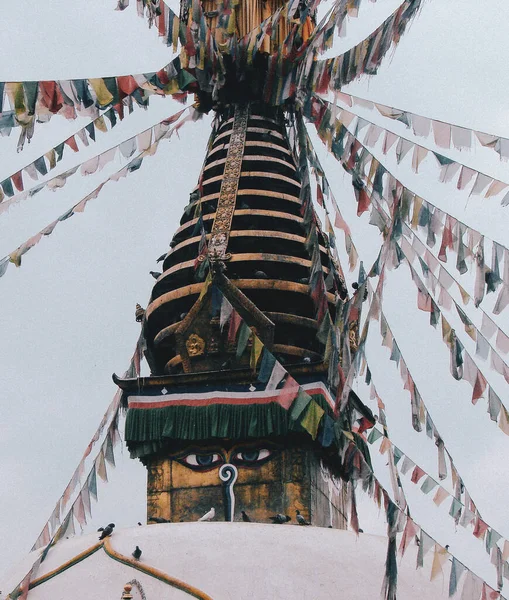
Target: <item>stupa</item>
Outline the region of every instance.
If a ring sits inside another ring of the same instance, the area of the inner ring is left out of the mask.
[[[145,377],[116,377],[127,410],[125,440],[131,456],[147,466],[147,526],[118,531],[98,542],[96,534],[61,541],[51,548],[30,585],[29,599],[65,600],[76,595],[98,598],[172,598],[299,599],[354,598],[370,600],[378,596],[386,567],[386,540],[347,531],[347,511],[355,511],[351,473],[364,467],[357,454],[348,452],[353,438],[369,466],[369,453],[362,434],[376,423],[372,413],[352,391],[340,407],[338,389],[340,368],[357,349],[363,291],[345,317],[349,297],[342,272],[307,194],[309,187],[305,166],[300,163],[298,137],[302,135],[302,122],[292,102],[273,108],[263,97],[263,83],[270,67],[268,56],[287,35],[291,24],[284,22],[278,35],[266,40],[255,61],[240,68],[230,55],[224,55],[225,81],[218,95],[196,88],[198,106],[217,114],[203,168],[171,243],[146,309],[137,308],[150,375]],[[409,561],[400,568],[400,598],[442,598],[441,582],[428,583]],[[234,30],[240,38],[278,6],[251,0],[231,7],[237,19]],[[295,49],[312,33],[314,16],[304,2],[299,10],[310,13],[303,20],[296,12]],[[207,1],[202,8],[220,50],[225,33],[213,4]],[[38,556],[31,554],[3,585],[13,589]],[[342,340],[331,335],[331,324],[341,324]],[[137,546],[142,556],[132,556]]]

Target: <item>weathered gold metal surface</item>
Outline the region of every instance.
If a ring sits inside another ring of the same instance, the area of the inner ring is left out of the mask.
[[[222,181],[214,221],[208,246],[209,257],[225,260],[232,219],[234,213],[243,157],[249,111],[249,107],[237,105],[235,109],[234,121],[228,148],[225,167],[223,175],[217,179]]]
[[[244,155],[244,160],[256,162],[260,161],[263,162],[276,163],[292,169],[293,164],[288,161],[278,158],[269,156],[255,155]],[[211,163],[204,167],[204,172],[208,170],[221,165],[225,163],[226,158],[222,158],[224,159],[219,159]]]
[[[306,238],[302,236],[279,231],[267,230],[235,230],[230,232],[230,237],[252,237],[271,238],[284,239],[290,241],[298,242],[305,245]],[[172,253],[173,253],[191,244],[199,243],[201,236],[196,236],[182,241],[174,247]],[[326,249],[320,245],[320,251],[325,253]],[[206,239],[210,239],[211,234],[208,234]]]
[[[234,254],[230,260],[230,263],[251,261],[266,262],[279,262],[287,264],[293,264],[305,267],[310,268],[312,264],[310,260],[292,256],[280,254],[262,253],[243,253],[239,254]],[[192,260],[174,265],[169,269],[163,272],[158,279],[158,283],[164,280],[164,278],[172,274],[181,270],[194,267],[195,260]],[[330,269],[323,267],[324,273],[328,273]]]
[[[308,295],[308,285],[288,281],[269,279],[237,279],[234,284],[240,289],[270,289],[293,292]],[[146,319],[157,309],[163,305],[177,299],[191,295],[198,295],[201,291],[204,283],[196,283],[171,291],[160,296],[149,305],[146,310]],[[331,303],[335,303],[335,296],[328,292],[326,294],[327,300]]]
[[[246,133],[257,133],[264,134],[268,132],[267,128],[248,126],[250,127],[246,127]],[[218,141],[224,138],[229,136],[233,136],[233,132],[235,131],[235,122],[233,130],[229,130],[222,133],[216,136],[214,140],[214,145]],[[285,137],[281,133],[277,132],[270,128],[270,135],[278,139],[285,140]],[[247,126],[247,119],[246,124]]]
[[[240,171],[240,177],[255,177],[268,179],[272,179],[285,182],[300,188],[300,183],[294,179],[287,177],[277,173],[273,173],[261,171]],[[219,181],[224,181],[224,177],[222,174],[217,176],[211,177],[206,180],[205,184],[210,184]]]
[[[279,211],[267,210],[252,208],[254,209],[236,209],[234,215],[235,217],[248,216],[256,216],[276,218],[288,220],[300,223],[303,223],[303,218],[299,216],[290,213]],[[194,228],[199,219],[200,218],[194,218],[181,226],[177,229],[176,234],[177,235],[189,228]],[[214,218],[214,214],[202,215],[203,221],[208,221]]]
[[[267,148],[275,150],[287,155],[293,159],[293,156],[290,150],[289,150],[283,146],[269,142],[255,141],[249,140],[245,142],[245,147],[252,147]],[[226,149],[228,144],[226,142],[222,144],[215,147],[209,152],[208,156],[209,158],[215,154],[215,153]]]
[[[272,453],[268,460],[258,465],[238,465],[238,478],[234,487],[235,501],[235,520],[241,520],[241,510],[245,511],[254,522],[270,522],[269,517],[278,513],[287,514],[296,523],[296,510],[300,511],[305,518],[317,526],[344,528],[344,505],[340,482],[331,487],[326,470],[313,450],[296,446],[284,447],[258,440],[247,443],[248,448],[269,448]],[[223,504],[223,489],[218,474],[218,465],[206,470],[195,470],[184,464],[188,457],[206,453],[223,458],[223,462],[231,461],[246,444],[226,445],[218,443],[191,445],[180,453],[156,459],[148,465],[147,493],[148,499],[148,518],[157,517],[176,522],[197,520],[214,506],[216,515],[214,520],[224,521]]]
[[[186,343],[186,348],[188,353],[190,357],[200,356],[204,353],[205,349],[205,341],[201,337],[196,334],[192,334],[187,338]]]

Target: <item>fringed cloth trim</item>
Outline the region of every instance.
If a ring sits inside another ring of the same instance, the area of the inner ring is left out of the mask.
[[[171,440],[180,440],[193,441],[215,439],[241,439],[285,436],[291,432],[300,432],[304,431],[300,424],[290,421],[289,412],[276,402],[264,404],[244,404],[240,405],[226,404],[213,404],[206,406],[194,406],[180,405],[149,409],[129,409],[127,413],[125,435],[126,442],[132,457],[142,457],[156,452]],[[321,408],[332,414],[329,404],[321,394],[311,396]]]

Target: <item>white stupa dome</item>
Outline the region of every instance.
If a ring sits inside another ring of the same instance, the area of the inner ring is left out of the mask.
[[[383,580],[387,541],[384,537],[323,528],[249,523],[210,522],[149,525],[115,531],[105,545],[90,553],[98,543],[98,534],[89,534],[61,541],[51,549],[34,579],[35,586],[29,591],[29,600],[69,600],[73,598],[93,598],[99,600],[120,600],[125,584],[135,581],[131,593],[134,600],[183,600],[190,597],[219,600],[375,600],[379,598]],[[398,562],[398,600],[447,598],[447,585],[442,577],[429,582],[430,564],[416,571],[416,547],[412,545]],[[0,583],[5,596],[22,580],[39,554],[32,553]],[[132,553],[137,545],[143,552],[139,561],[133,560]]]

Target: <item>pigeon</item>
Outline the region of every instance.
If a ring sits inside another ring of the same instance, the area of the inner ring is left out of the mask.
[[[174,248],[177,244],[176,240],[173,239],[170,243],[169,246],[170,248]]]
[[[215,510],[213,506],[207,513],[197,520],[200,521],[208,521],[212,520],[215,516]]]
[[[305,356],[307,357],[304,357],[303,362],[307,364],[311,363],[311,358],[309,356]]]
[[[142,526],[142,523],[140,522],[136,523],[139,525],[137,526]]]
[[[269,517],[270,521],[271,519],[274,524],[283,524],[291,520],[291,516],[285,515],[279,513],[274,516]]]
[[[241,512],[242,518],[243,521],[246,522],[251,522],[251,521],[250,517],[246,514],[246,512],[242,510]]]
[[[268,279],[268,275],[264,272],[260,270],[258,270],[254,272],[254,274],[255,278],[260,279]]]
[[[163,254],[158,258],[156,262],[158,263],[162,261],[166,258],[167,254],[168,253],[165,253]]]
[[[172,522],[168,520],[160,517],[156,517],[152,516],[154,517],[149,517],[148,520],[149,521],[157,523],[167,523]]]
[[[305,277],[298,279],[298,283],[304,284],[307,285],[309,284],[309,279],[308,277]]]
[[[115,524],[111,523],[104,528],[97,529],[99,530],[97,531],[101,531],[101,536],[100,534],[99,540],[102,540],[111,535],[115,526]]]
[[[309,526],[310,524],[310,522],[306,521],[302,515],[301,515],[299,510],[296,510],[296,518],[299,525],[304,526]]]
[[[138,545],[137,547],[136,545],[135,549],[132,554],[135,560],[139,560],[142,554],[142,552]]]
[[[153,278],[157,280],[161,275],[162,273],[160,272],[150,271],[150,276],[151,274]]]

